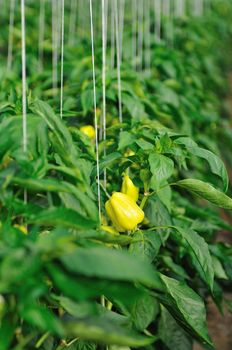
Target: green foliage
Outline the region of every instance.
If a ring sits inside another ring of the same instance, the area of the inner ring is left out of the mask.
[[[215,236],[219,230],[227,230],[229,235],[232,231],[232,225],[223,219],[218,208],[232,209],[231,189],[226,168],[231,172],[231,158],[232,132],[223,102],[226,95],[226,75],[230,68],[228,49],[232,33],[230,16],[232,9],[229,1],[213,2],[213,10],[203,18],[174,18],[174,44],[171,48],[164,39],[158,44],[152,37],[151,48],[151,76],[145,69],[139,73],[130,67],[131,57],[130,49],[132,36],[130,11],[125,11],[124,46],[121,70],[123,123],[119,124],[117,71],[110,67],[107,56],[106,86],[107,118],[106,141],[99,141],[101,197],[101,219],[98,212],[96,151],[94,141],[80,131],[80,127],[87,124],[94,125],[92,67],[89,28],[84,22],[83,30],[75,36],[75,46],[65,46],[64,104],[63,121],[56,109],[59,105],[59,89],[53,89],[51,60],[52,48],[50,37],[44,41],[44,71],[37,73],[37,32],[34,25],[37,20],[39,2],[26,6],[28,32],[27,43],[28,122],[27,153],[22,149],[21,60],[16,50],[20,45],[20,16],[16,10],[12,72],[7,72],[1,64],[0,114],[0,350],[40,349],[45,350],[96,350],[108,347],[109,350],[129,350],[133,348],[191,350],[194,338],[210,349],[214,348],[208,333],[204,300],[210,294],[218,308],[222,311],[223,291],[232,286],[232,249],[229,244],[215,243]],[[134,231],[121,234],[107,232],[106,226],[112,225],[103,208],[108,195],[120,190],[123,174],[128,174],[140,191],[138,203],[144,210],[145,219]],[[102,111],[101,50],[101,40],[96,36],[96,58],[97,118],[100,125]],[[8,7],[6,3],[3,7],[4,23],[0,43],[2,48],[6,47],[8,32],[6,23]],[[46,7],[46,32],[51,33],[50,8]],[[68,32],[69,10],[65,8],[65,36]],[[106,187],[102,179],[106,173]]]

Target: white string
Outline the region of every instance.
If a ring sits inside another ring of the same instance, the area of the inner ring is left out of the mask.
[[[77,0],[71,0],[70,11],[69,31],[69,38],[68,43],[69,45],[73,45],[74,44],[75,32],[76,25],[77,9]]]
[[[52,75],[53,85],[53,89],[57,89],[57,82],[58,78],[57,75],[58,55],[58,36],[57,19],[58,15],[57,0],[52,0]]]
[[[63,117],[63,91],[64,67],[64,0],[62,0],[61,5],[61,70],[60,75],[61,73],[60,80],[60,114],[61,120]]]
[[[101,208],[100,187],[100,176],[99,161],[99,157],[98,136],[98,129],[97,114],[96,93],[96,88],[95,67],[95,63],[94,42],[93,21],[92,4],[92,0],[89,0],[90,10],[90,19],[91,39],[92,60],[92,64],[93,84],[93,90],[94,110],[94,117],[95,137],[96,152],[97,180],[97,184],[98,204],[99,216],[99,220],[101,220]]]
[[[132,64],[133,68],[136,68],[137,48],[137,10],[138,6],[137,4],[137,0],[132,0],[132,20]]]
[[[118,0],[113,0],[114,2],[115,23],[116,39],[116,44],[117,62],[117,71],[118,89],[118,97],[119,115],[119,122],[122,123],[122,107],[121,88],[121,69],[120,52],[119,33],[118,11],[117,1]]]
[[[174,45],[174,27],[173,14],[173,10],[171,5],[171,1],[169,0],[169,11],[168,28],[168,42],[171,47],[175,46]]]
[[[106,139],[106,39],[106,28],[107,4],[107,0],[102,0],[102,90],[103,98],[102,117],[103,137],[104,142]],[[104,169],[104,186],[106,189],[106,169]],[[104,157],[106,154],[106,149],[104,144]]]
[[[144,7],[145,19],[145,68],[147,72],[148,75],[150,75],[151,63],[151,54],[150,49],[151,45],[150,34],[150,0],[148,0],[144,2],[145,8]]]
[[[7,64],[7,68],[8,72],[10,70],[12,66],[13,54],[13,38],[14,22],[15,4],[15,0],[11,0],[10,5],[10,11],[9,28],[8,45],[8,51]]]
[[[144,27],[143,29],[144,13],[144,6],[143,4],[144,0],[139,0],[138,15],[138,56],[139,60],[138,65],[139,70],[142,70],[143,64],[143,41],[144,37],[143,33]]]
[[[164,0],[163,3],[163,13],[165,17],[169,17],[170,13],[170,0]]]
[[[44,53],[43,48],[44,37],[45,27],[45,0],[40,0],[40,6],[39,23],[39,46],[38,44],[39,50],[39,55],[38,59],[39,65],[39,71],[41,72],[43,69],[43,57]]]
[[[21,49],[22,71],[22,119],[23,139],[23,152],[27,153],[27,111],[26,90],[26,43],[25,22],[25,5],[24,0],[21,0],[21,34],[22,38]],[[24,193],[24,203],[27,203],[27,191],[25,188]]]
[[[125,0],[119,0],[119,31],[119,35],[120,53],[120,62],[122,62],[123,44],[123,39],[124,21],[124,16],[125,4]]]
[[[26,108],[27,110],[26,91],[26,57],[25,28],[25,7],[24,0],[21,0],[21,25],[22,45],[21,49],[22,69],[22,110],[23,116],[22,114],[23,128],[23,151],[26,152],[27,150],[27,113]]]
[[[111,68],[114,68],[115,56],[115,22],[114,7],[112,1],[111,4]]]
[[[161,38],[161,0],[154,0],[154,4],[155,20],[155,35],[157,42],[160,42]]]
[[[203,0],[195,0],[193,3],[193,15],[196,16],[202,16],[203,12]]]

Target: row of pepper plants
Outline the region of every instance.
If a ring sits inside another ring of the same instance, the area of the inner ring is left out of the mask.
[[[61,121],[59,114],[59,91],[52,88],[51,41],[44,41],[44,68],[42,72],[36,72],[37,50],[35,44],[38,33],[37,22],[38,4],[28,4],[26,8],[27,34],[27,80],[28,84],[27,109],[28,151],[22,152],[22,127],[20,39],[20,14],[16,13],[14,35],[13,68],[6,73],[4,59],[6,51],[7,30],[3,29],[1,37],[0,142],[0,349],[83,350],[128,350],[133,348],[191,350],[195,339],[209,349],[214,348],[206,326],[206,299],[210,296],[221,312],[225,303],[231,306],[223,293],[232,287],[232,247],[216,240],[217,233],[224,230],[230,236],[232,229],[230,214],[232,202],[227,169],[231,174],[231,157],[232,131],[225,99],[228,91],[227,76],[231,65],[229,52],[232,30],[230,21],[231,5],[229,1],[213,3],[212,11],[201,18],[185,17],[174,22],[174,45],[169,47],[164,39],[158,44],[152,36],[151,49],[151,75],[131,68],[129,50],[132,36],[130,18],[125,17],[123,62],[121,67],[123,124],[118,121],[118,99],[117,72],[108,65],[106,73],[107,139],[99,143],[101,189],[101,220],[98,214],[96,153],[94,140],[93,115],[93,89],[90,38],[88,32],[77,38],[74,46],[65,45],[64,84],[64,116]],[[100,123],[102,111],[101,40],[98,36],[95,42],[95,51],[97,86],[97,115]],[[50,18],[49,8],[45,17]],[[106,187],[103,180],[106,172]]]

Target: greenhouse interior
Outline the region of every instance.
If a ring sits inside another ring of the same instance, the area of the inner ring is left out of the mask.
[[[136,350],[232,350],[232,0],[0,0],[0,224],[0,350]]]

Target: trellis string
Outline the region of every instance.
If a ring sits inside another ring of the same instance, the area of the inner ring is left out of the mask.
[[[39,54],[38,61],[39,71],[42,72],[43,68],[43,60],[44,52],[43,47],[45,28],[45,0],[40,0],[40,4],[39,23],[39,44],[38,42]]]
[[[138,50],[138,60],[139,58],[138,65],[138,69],[141,70],[142,70],[143,66],[143,47],[144,33],[143,35],[144,27],[144,3],[143,5],[144,0],[139,0],[138,7],[138,46],[137,44]]]
[[[154,0],[154,5],[155,23],[155,37],[157,42],[160,42],[161,38],[161,0]]]
[[[77,9],[77,0],[71,0],[70,7],[70,12],[69,29],[69,36],[68,43],[69,45],[73,45],[74,43],[76,27]]]
[[[23,141],[23,152],[27,153],[27,110],[26,89],[26,42],[25,21],[25,5],[24,0],[21,0],[21,51],[22,71],[22,121]],[[25,188],[24,193],[24,202],[27,203],[27,191]]]
[[[137,9],[138,7],[137,0],[133,0],[131,1],[132,9],[131,7],[132,19],[132,66],[135,70],[136,68],[137,50]]]
[[[7,68],[8,72],[10,70],[12,66],[13,54],[13,39],[14,23],[15,5],[15,0],[11,0],[10,3],[10,11],[9,28],[8,45],[8,49],[7,64]]]
[[[102,0],[102,93],[103,97],[102,114],[102,121],[103,137],[103,141],[107,140],[106,139],[106,39],[107,41],[106,35],[107,27],[106,29],[107,11],[107,0]],[[106,169],[104,169],[104,187],[106,187]],[[106,149],[104,144],[104,157],[106,154]]]
[[[61,120],[63,117],[63,88],[64,70],[64,7],[65,3],[64,0],[62,0],[61,3],[61,60],[60,85],[60,114]]]
[[[123,40],[124,22],[124,18],[125,4],[125,0],[119,0],[119,37],[120,55],[120,62],[122,62],[123,46]]]
[[[91,45],[92,61],[93,91],[94,112],[94,118],[95,138],[96,153],[97,181],[97,188],[98,204],[99,216],[99,220],[101,220],[101,207],[100,188],[100,177],[99,160],[99,156],[98,135],[98,128],[97,113],[96,92],[96,88],[95,67],[95,62],[94,41],[93,20],[92,4],[92,0],[89,0],[90,20],[91,40]]]
[[[25,35],[26,37],[25,30],[25,5],[24,0],[21,0],[21,34],[22,38],[21,51],[22,71],[22,112],[23,132],[23,151],[26,152],[27,150],[27,111],[26,90],[26,42]]]
[[[52,73],[53,89],[57,89],[57,81],[58,79],[57,75],[58,57],[58,34],[57,19],[58,15],[57,0],[52,0]]]
[[[111,3],[111,68],[114,68],[115,60],[115,23],[114,6],[112,0]]]
[[[148,0],[144,2],[145,9],[144,7],[145,21],[145,68],[148,75],[150,75],[151,65],[151,54],[150,49],[151,45],[150,30],[150,0]]]
[[[119,33],[118,11],[117,1],[118,0],[113,0],[114,2],[115,23],[116,40],[116,44],[117,62],[117,71],[118,89],[118,99],[119,117],[119,122],[122,123],[122,107],[121,88],[121,69],[120,52]]]

